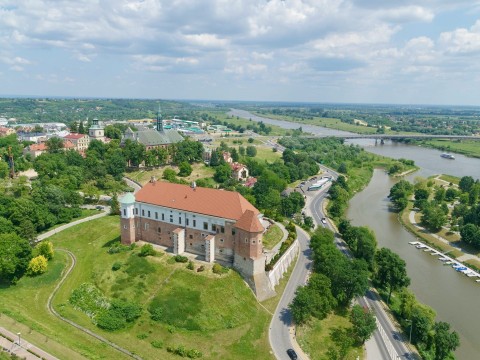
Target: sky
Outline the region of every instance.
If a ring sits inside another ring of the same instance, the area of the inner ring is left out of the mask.
[[[166,0],[0,0],[0,96],[35,96],[228,100],[458,105],[480,105],[480,0]]]

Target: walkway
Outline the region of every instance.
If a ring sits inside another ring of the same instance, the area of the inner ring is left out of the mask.
[[[0,326],[0,350],[8,352],[17,356],[22,359],[33,360],[41,359],[50,360],[59,360],[55,357],[23,339],[19,333],[15,334],[4,328]]]
[[[437,239],[443,243],[450,246],[454,247],[459,250],[464,254],[455,259],[462,262],[464,261],[471,260],[475,260],[480,262],[480,258],[477,255],[465,253],[465,251],[459,244],[450,242],[446,239],[436,234],[430,232],[416,222],[415,217],[416,212],[413,209],[409,214],[409,222],[419,230],[419,231],[428,233],[431,236]]]

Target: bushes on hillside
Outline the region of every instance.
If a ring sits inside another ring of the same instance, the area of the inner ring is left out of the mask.
[[[288,232],[288,235],[286,240],[282,243],[278,252],[265,267],[265,271],[271,271],[276,263],[287,250],[295,240],[296,238],[296,230],[295,226],[293,222],[291,222],[285,227]]]
[[[185,263],[189,262],[188,261],[188,258],[185,256],[180,255],[176,255],[174,258],[176,262]]]
[[[142,309],[138,304],[118,299],[114,299],[111,303],[109,308],[99,313],[96,317],[97,326],[101,328],[109,331],[113,331],[118,330],[124,328],[127,324],[132,322],[136,320],[141,315]]]
[[[46,272],[48,266],[48,262],[46,258],[42,255],[39,255],[30,260],[29,264],[28,265],[26,273],[30,276],[34,276],[39,275]]]
[[[42,241],[36,245],[33,252],[33,256],[35,257],[41,255],[43,255],[47,260],[51,260],[54,256],[53,244],[49,241]]]
[[[150,256],[155,256],[156,254],[156,252],[153,247],[152,244],[144,244],[140,249],[139,256],[143,257]]]
[[[225,274],[228,273],[229,269],[217,263],[215,263],[212,268],[213,273],[221,275],[221,274]]]

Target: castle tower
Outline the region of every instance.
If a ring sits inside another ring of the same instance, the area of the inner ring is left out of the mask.
[[[105,142],[104,127],[100,124],[98,119],[96,118],[92,120],[92,125],[89,129],[89,135],[91,139],[95,139],[100,141]]]
[[[163,121],[161,113],[160,104],[159,106],[157,115],[156,124],[156,129],[158,132],[162,132],[164,131],[163,126]]]
[[[132,193],[128,193],[119,200],[120,205],[121,219],[121,243],[126,245],[134,243],[136,241],[135,234],[135,220],[134,211],[135,197]]]

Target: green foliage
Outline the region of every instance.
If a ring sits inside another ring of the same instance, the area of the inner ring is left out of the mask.
[[[144,333],[140,333],[139,335],[138,333],[136,337],[141,340],[143,340],[147,338],[148,338],[148,334]]]
[[[406,265],[404,260],[400,258],[397,254],[386,248],[381,248],[375,255],[376,270],[374,274],[374,280],[377,285],[384,289],[388,289],[389,293],[387,302],[389,303],[392,292],[408,286],[410,283],[410,279],[407,275],[406,270]]]
[[[157,340],[155,340],[151,342],[151,345],[155,348],[163,348],[164,344],[163,341]]]
[[[120,269],[122,265],[122,263],[118,261],[116,261],[112,266],[112,271],[116,271]]]
[[[450,325],[445,322],[439,322],[435,324],[434,329],[435,334],[433,338],[434,338],[435,351],[435,360],[443,360],[449,358],[454,350],[460,345],[459,338],[458,334],[454,331],[450,333]]]
[[[32,250],[28,241],[13,233],[7,233],[3,234],[0,234],[0,283],[11,283],[22,276],[27,267],[32,255]]]
[[[95,317],[100,312],[109,308],[110,304],[108,300],[94,284],[88,283],[82,283],[79,287],[72,291],[69,301],[75,308],[85,313],[91,318]]]
[[[214,180],[218,182],[219,183],[223,183],[230,179],[232,172],[232,170],[228,164],[223,162],[215,168]]]
[[[116,242],[111,246],[109,248],[107,252],[110,254],[115,254],[132,250],[130,246],[121,244],[119,240],[118,242]],[[132,245],[134,245],[133,243]]]
[[[175,171],[169,168],[165,169],[162,176],[163,178],[164,179],[170,182],[176,182],[176,175]]]
[[[175,262],[186,263],[188,262],[188,258],[185,256],[179,255],[174,256]]]
[[[138,304],[118,299],[113,299],[111,303],[109,308],[100,312],[96,317],[97,326],[101,328],[109,331],[113,331],[121,329],[125,327],[127,323],[131,323],[135,321],[140,316],[142,312],[142,308]]]
[[[43,255],[39,255],[31,259],[28,265],[26,273],[30,276],[36,276],[45,273],[47,270],[48,265],[48,261]]]
[[[143,257],[150,256],[155,256],[157,252],[154,249],[152,244],[144,244],[140,249],[139,256]]]
[[[408,203],[408,197],[412,195],[414,189],[412,184],[405,180],[400,180],[390,189],[390,193],[388,197],[393,204],[396,211],[399,212],[403,210],[407,207]]]
[[[187,349],[184,345],[180,345],[175,347],[173,346],[168,346],[167,349],[168,352],[172,353],[181,357],[186,357],[192,359],[200,358],[204,355],[201,352],[195,349]]]
[[[179,171],[178,176],[184,177],[189,176],[192,172],[193,171],[192,167],[188,162],[184,161],[179,164]]]
[[[212,272],[219,275],[228,273],[229,272],[229,268],[223,266],[217,263],[215,263],[212,268]]]
[[[444,211],[441,206],[434,202],[429,203],[423,208],[421,221],[425,226],[428,229],[434,232],[439,231],[446,222],[447,221],[447,217]]]
[[[54,256],[54,253],[53,244],[49,241],[44,240],[44,241],[39,242],[35,247],[33,251],[33,256],[37,256],[40,255],[44,256],[47,260],[51,260]]]
[[[246,147],[246,155],[249,157],[255,157],[257,154],[257,150],[255,146],[250,145]]]
[[[353,326],[352,331],[354,335],[360,343],[364,344],[373,334],[376,328],[375,316],[373,312],[363,308],[359,305],[354,305],[351,312],[350,319]]]
[[[196,269],[195,268],[194,263],[191,261],[189,261],[187,265],[187,269],[192,270]]]

